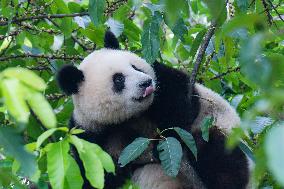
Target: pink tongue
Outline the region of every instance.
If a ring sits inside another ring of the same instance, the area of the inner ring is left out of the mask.
[[[144,93],[143,96],[144,97],[145,97],[153,93],[155,90],[153,86],[150,86],[146,88]]]

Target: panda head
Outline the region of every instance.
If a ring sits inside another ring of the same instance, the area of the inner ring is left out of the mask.
[[[78,68],[71,65],[64,66],[58,73],[57,77],[60,88],[68,95],[72,95],[74,106],[74,120],[83,126],[113,124],[119,123],[137,115],[148,108],[152,104],[153,100],[156,80],[153,68],[142,59],[129,51],[119,50],[119,44],[114,35],[110,32],[106,32],[105,39],[105,48],[93,52],[84,59]]]

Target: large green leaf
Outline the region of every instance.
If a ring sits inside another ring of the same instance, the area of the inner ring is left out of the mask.
[[[77,147],[75,148],[79,151],[83,151],[87,149],[85,148],[92,148],[93,150],[99,158],[105,170],[110,173],[114,173],[115,171],[115,166],[111,157],[111,156],[104,151],[103,150],[101,147],[96,144],[87,142],[82,139],[81,139],[76,136],[72,135],[70,136],[71,142]]]
[[[29,109],[25,101],[24,97],[25,93],[21,84],[18,79],[11,78],[7,78],[2,80],[1,85],[2,94],[4,98],[4,103],[9,112],[18,122],[27,123],[30,114]]]
[[[46,85],[43,79],[41,78],[33,72],[27,69],[22,68],[18,67],[14,67],[12,68],[8,68],[6,69],[2,72],[3,76],[11,78],[16,78],[27,85],[37,90],[42,91],[46,89]]]
[[[103,23],[104,19],[104,15],[103,15],[105,7],[105,0],[90,0],[89,3],[89,14],[91,19],[95,26],[99,26],[98,25]]]
[[[141,137],[137,138],[122,151],[118,160],[118,164],[119,163],[122,168],[130,162],[134,160],[142,154],[148,146],[150,142],[151,141],[147,138],[146,138]]]
[[[47,166],[48,174],[51,185],[53,189],[81,189],[83,185],[83,180],[80,173],[80,170],[74,159],[68,154],[70,146],[69,145],[67,140],[63,140],[56,143],[51,144],[47,153]]]
[[[153,17],[147,19],[144,24],[143,29],[141,41],[142,45],[142,55],[145,60],[149,63],[153,63],[155,61],[159,54],[160,46],[160,38],[159,34],[161,21],[162,21],[162,17],[160,13],[159,12],[155,12]]]
[[[37,150],[45,140],[49,137],[56,131],[60,130],[66,132],[68,132],[68,128],[66,127],[61,127],[57,128],[52,128],[44,132],[37,138],[36,146]]]
[[[208,116],[203,119],[200,127],[201,127],[202,134],[202,138],[206,141],[208,142],[209,140],[209,131],[211,127],[213,124],[214,118],[212,116]]]
[[[48,128],[52,128],[56,127],[56,118],[52,108],[41,93],[34,91],[30,90],[29,93],[29,95],[27,97],[28,105],[29,103],[30,107],[37,116],[43,125]]]
[[[182,157],[182,149],[181,145],[178,140],[172,137],[169,137],[164,140],[160,142],[159,143],[157,147],[157,148],[159,152],[159,159],[160,157],[162,167],[167,175],[174,177],[178,174]]]
[[[35,156],[27,152],[24,148],[24,142],[20,134],[15,131],[15,129],[11,128],[4,127],[0,127],[0,145],[3,149],[4,147],[4,152],[8,155],[13,157],[14,158],[20,163],[21,167],[21,172],[23,175],[31,177],[35,172],[36,170],[36,165]]]
[[[197,149],[195,141],[193,137],[190,133],[185,130],[178,127],[174,127],[174,129],[178,134],[183,141],[188,147],[191,151],[195,157],[196,159],[197,157]]]
[[[82,140],[77,137],[73,135],[74,136],[70,136],[70,140],[71,142],[76,148],[79,154],[79,156],[83,163],[85,171],[85,174],[91,185],[96,188],[102,189],[104,186],[104,168],[102,163],[98,155],[97,154],[97,150],[95,145],[86,141]]]
[[[283,142],[284,136],[284,125],[283,123],[280,125],[276,126],[270,130],[267,134],[265,142],[265,150],[268,162],[267,161],[268,167],[279,183],[283,186],[284,186],[284,148]]]

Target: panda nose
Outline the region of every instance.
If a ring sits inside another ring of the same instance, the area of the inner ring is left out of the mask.
[[[152,85],[152,79],[149,79],[145,81],[140,84],[139,85],[140,88],[146,88]]]

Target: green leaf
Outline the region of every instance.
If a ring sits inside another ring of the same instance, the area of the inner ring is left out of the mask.
[[[115,166],[111,157],[111,156],[104,151],[103,151],[101,147],[96,144],[92,143],[90,143],[81,139],[76,136],[72,136],[72,134],[70,137],[71,141],[76,147],[78,151],[84,151],[84,145],[90,146],[97,155],[99,158],[105,170],[109,173],[114,173],[115,171]]]
[[[278,182],[283,186],[284,186],[284,160],[283,162],[284,156],[284,147],[283,143],[284,135],[284,127],[283,122],[282,124],[277,126],[273,128],[268,132],[266,136],[265,145],[264,145],[267,158],[267,162],[269,170],[270,170]]]
[[[190,50],[190,53],[189,53],[192,58],[194,58],[197,51],[201,42],[202,42],[202,40],[207,30],[205,29],[201,31],[197,34],[196,38],[195,38]]]
[[[172,137],[169,137],[164,140],[158,143],[157,149],[159,152],[159,159],[160,157],[162,167],[168,176],[174,177],[178,174],[182,157],[182,149],[181,145],[178,140]]]
[[[213,124],[214,118],[212,116],[208,116],[204,118],[201,125],[202,138],[206,141],[208,142],[209,140],[209,131],[211,127]]]
[[[104,19],[104,15],[103,17],[105,6],[105,0],[90,0],[89,3],[89,14],[91,19],[95,26],[97,26],[103,23]]]
[[[246,12],[247,9],[249,5],[249,0],[236,0],[237,5],[240,9],[242,12]]]
[[[59,142],[51,144],[48,152],[47,153],[47,166],[48,174],[52,188],[55,189],[81,189],[83,185],[83,180],[80,173],[80,170],[74,159],[68,154],[70,148],[68,143],[67,140],[64,140]]]
[[[95,144],[85,141],[73,135],[69,137],[71,142],[76,148],[79,154],[81,160],[82,160],[85,171],[86,178],[87,178],[92,186],[96,188],[102,189],[104,186],[104,168],[101,160],[98,154],[97,155],[97,150],[98,150]]]
[[[43,133],[37,138],[36,147],[38,150],[39,148],[45,140],[49,137],[56,131],[60,130],[66,132],[68,132],[68,128],[66,127],[61,127],[57,128],[52,128],[48,130]]]
[[[155,61],[159,54],[160,46],[160,35],[159,37],[160,24],[162,20],[162,17],[160,13],[159,12],[155,12],[153,17],[147,19],[144,24],[143,28],[142,39],[141,37],[142,49],[142,56],[148,63],[152,63]]]
[[[137,138],[130,144],[124,149],[123,150],[119,157],[118,162],[119,163],[122,168],[130,162],[134,160],[142,154],[148,146],[150,142],[151,141],[147,138],[146,138],[141,137]]]
[[[178,134],[183,141],[188,147],[191,151],[197,160],[197,149],[195,141],[193,137],[190,133],[185,130],[178,127],[174,127],[174,129]]]
[[[187,0],[174,0],[176,1],[170,0],[166,0],[165,3],[165,14],[167,15],[167,19],[168,19],[170,23],[175,23],[177,20],[181,15],[182,11],[186,14],[188,15],[188,9],[189,11],[188,2]]]
[[[9,112],[18,122],[27,123],[30,114],[29,109],[25,101],[24,96],[25,95],[22,87],[19,81],[16,79],[8,78],[10,79],[3,79],[1,83],[1,86],[2,94],[4,98],[4,103]]]
[[[208,0],[203,0],[203,2],[205,2],[214,20],[220,25],[224,23],[227,17],[227,10],[226,6],[227,4],[225,0],[214,0],[216,1]]]
[[[177,19],[177,20],[173,27],[171,27],[171,29],[175,36],[177,36],[177,38],[178,38],[182,41],[184,41],[184,35],[187,34],[187,30],[188,31],[186,26],[182,18],[181,18]]]
[[[41,78],[33,72],[27,69],[22,68],[18,67],[12,67],[14,68],[9,68],[5,69],[2,73],[4,77],[16,78],[27,85],[37,90],[42,91],[46,89],[46,85],[43,79]]]
[[[30,153],[27,152],[24,147],[24,142],[20,134],[15,131],[15,129],[11,128],[4,127],[0,127],[0,145],[3,149],[4,147],[4,152],[8,155],[13,157],[14,158],[20,163],[21,167],[21,171],[23,175],[31,177],[35,172],[36,170],[36,165],[35,156]]]
[[[30,92],[27,99],[28,103],[33,111],[39,119],[44,126],[48,128],[52,128],[56,127],[56,118],[52,108],[41,93],[34,91],[30,90]]]

